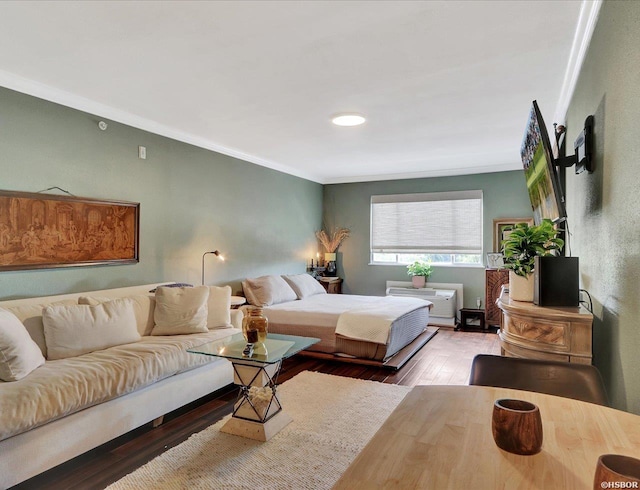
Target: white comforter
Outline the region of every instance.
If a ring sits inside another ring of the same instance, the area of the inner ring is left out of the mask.
[[[344,312],[339,317],[336,328],[336,333],[345,337],[381,344],[387,344],[392,323],[398,318],[419,308],[423,308],[431,304],[430,302],[417,298],[409,298],[388,296],[377,298],[373,304],[363,307],[354,308]]]
[[[270,306],[264,309],[270,323],[306,326],[335,327],[337,333],[346,337],[374,342],[383,344],[387,343],[391,323],[399,317],[416,309],[431,305],[431,302],[416,298],[385,297],[354,295],[319,294],[303,299]]]

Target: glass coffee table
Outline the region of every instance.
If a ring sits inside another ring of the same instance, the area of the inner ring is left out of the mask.
[[[227,433],[262,441],[267,441],[293,420],[282,410],[282,406],[277,396],[277,379],[284,360],[320,341],[316,338],[277,334],[268,334],[264,343],[255,343],[252,353],[243,352],[247,344],[242,332],[220,340],[204,344],[187,350],[191,353],[225,358],[231,361],[234,372],[234,383],[240,387],[232,416],[221,430]]]

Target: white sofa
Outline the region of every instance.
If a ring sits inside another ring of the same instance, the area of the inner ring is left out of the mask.
[[[242,311],[230,310],[232,328],[224,328],[196,334],[164,336],[143,336],[139,342],[109,348],[62,360],[47,360],[45,364],[18,381],[0,382],[0,421],[0,488],[4,489],[28,479],[204,396],[233,382],[232,365],[226,360],[186,353],[187,348],[237,333],[242,321]],[[0,307],[14,313],[46,356],[46,345],[40,313],[45,305],[62,302],[74,305],[81,296],[117,298],[141,295],[154,296],[149,291],[159,285],[151,284],[140,286],[17,300],[0,301]],[[71,377],[65,374],[66,370],[80,369],[80,378],[88,365],[99,374],[89,383],[69,386]],[[63,412],[54,416],[45,415],[39,419],[33,414],[57,403]],[[139,379],[129,379],[127,362],[141,362]],[[119,393],[107,395],[111,399],[100,400],[100,389],[108,385]],[[24,426],[16,428],[14,422],[28,412],[30,405],[34,412],[24,417]],[[127,377],[127,379],[99,379],[106,372],[114,372],[113,378]],[[74,398],[69,392],[82,399],[61,401],[61,397]],[[67,385],[57,392],[56,383]],[[6,421],[12,417],[14,424],[10,428]],[[153,315],[153,306],[148,313]]]

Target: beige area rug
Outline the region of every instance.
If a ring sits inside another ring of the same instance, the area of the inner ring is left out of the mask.
[[[268,442],[259,442],[219,432],[227,417],[153,460],[109,487],[109,490],[132,489],[307,489],[314,490],[331,488],[389,415],[409,391],[410,387],[385,384],[305,371],[279,386],[278,394],[284,409],[294,420]]]

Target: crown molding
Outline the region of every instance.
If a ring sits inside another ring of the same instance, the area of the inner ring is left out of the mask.
[[[318,176],[303,172],[288,166],[280,164],[248,154],[238,150],[220,145],[206,139],[162,124],[98,102],[5,71],[0,70],[0,86],[19,92],[91,114],[99,117],[130,126],[152,133],[235,158],[317,183],[322,183]]]
[[[351,176],[325,179],[324,185],[353,183],[413,179],[460,176],[465,175],[472,175],[490,173],[522,170],[522,165],[518,163],[502,163],[504,164],[489,165],[471,168],[467,167],[434,169],[426,171],[388,174],[377,174],[361,176]]]
[[[568,63],[556,108],[553,121],[559,124],[565,123],[566,116],[577,82],[595,27],[602,4],[604,0],[583,0],[570,54]]]

